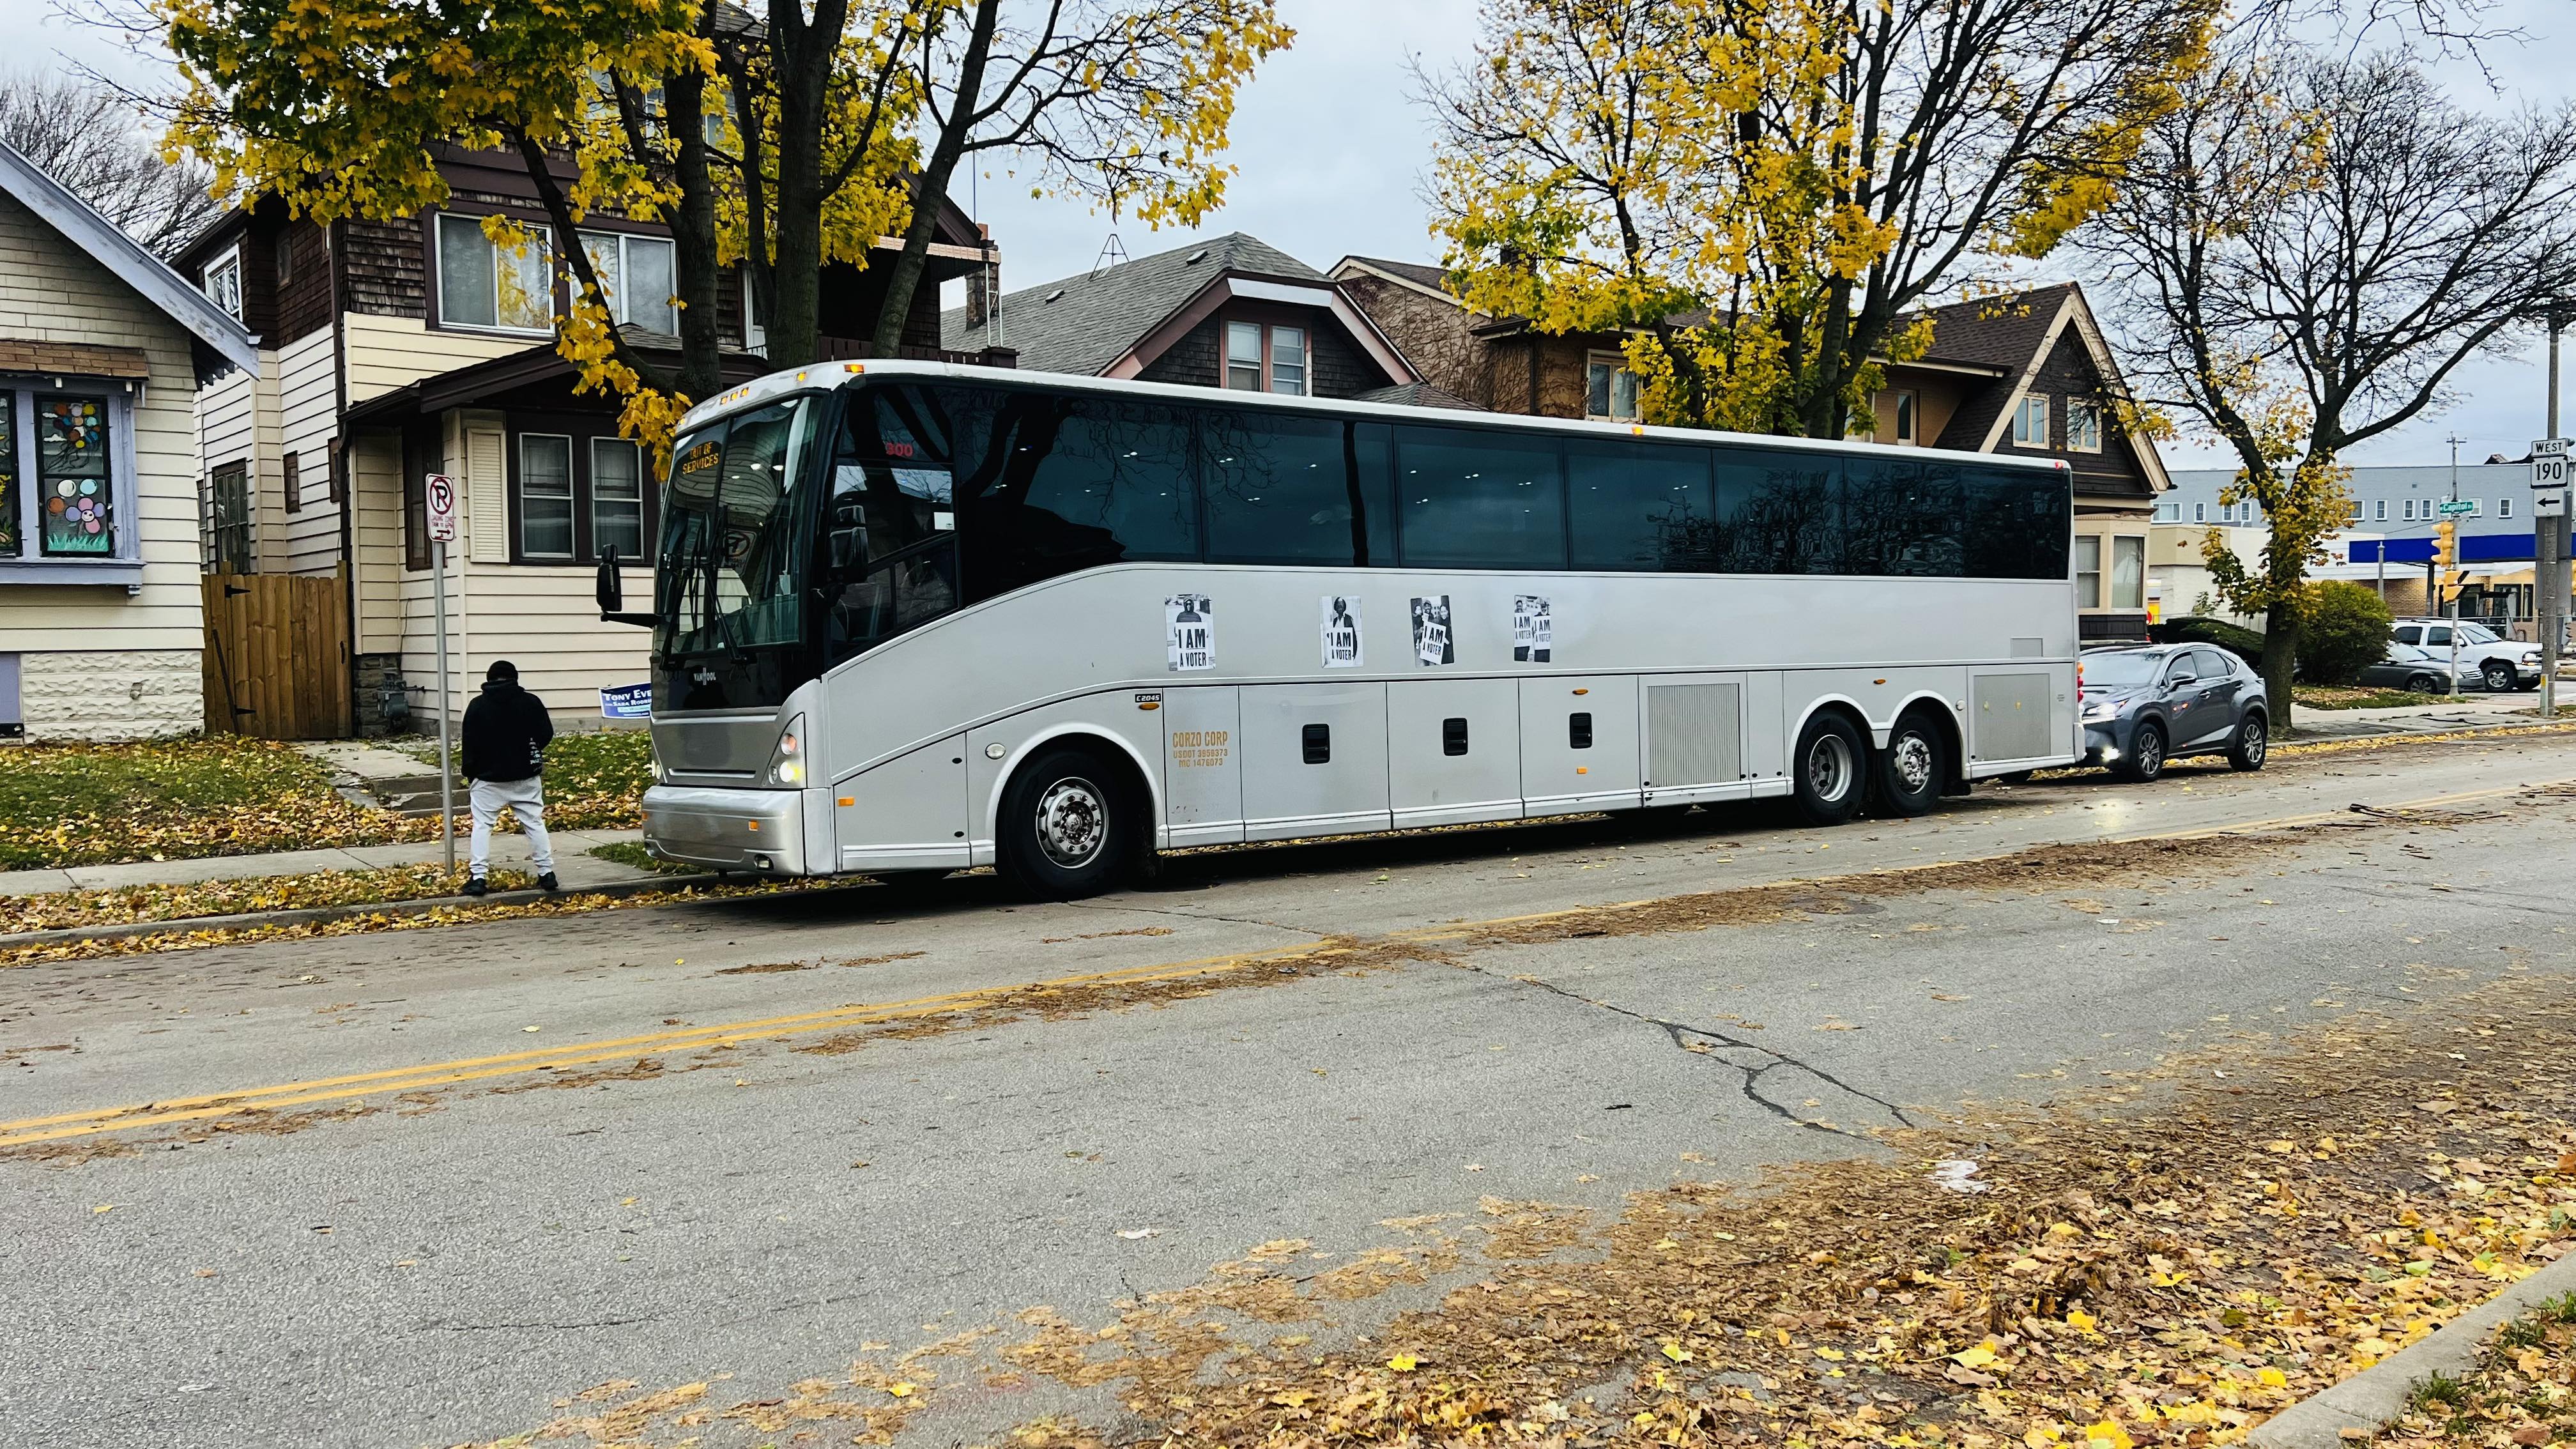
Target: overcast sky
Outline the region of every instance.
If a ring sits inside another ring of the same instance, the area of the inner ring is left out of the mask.
[[[1200,234],[1247,231],[1321,269],[1354,252],[1435,262],[1421,197],[1429,141],[1409,69],[1416,58],[1436,69],[1464,54],[1474,35],[1475,0],[1282,0],[1281,9],[1299,33],[1293,49],[1269,62],[1241,97],[1234,128],[1232,200],[1200,233],[1152,232],[1131,220],[1114,226],[1130,256],[1182,245]],[[2353,462],[2436,463],[2449,459],[2448,435],[2460,434],[2462,461],[2476,462],[2497,451],[2517,457],[2541,431],[2545,374],[2536,342],[2520,358],[2482,359],[2455,377],[2458,405],[2359,452]],[[1026,184],[992,171],[957,186],[957,197],[990,223],[1004,254],[1005,287],[1015,289],[1090,269],[1114,227],[1110,218],[1076,203],[1031,199]],[[2477,105],[2560,100],[2569,88],[2563,41],[2576,40],[2576,14],[2561,0],[2503,0],[2495,12],[2531,34],[2528,42],[2488,46],[2487,57],[2507,91],[2505,102],[2492,100],[2475,70],[2450,64],[2442,70]],[[0,33],[14,37],[15,64],[45,66],[78,59],[141,80],[149,64],[119,55],[101,37],[55,17],[53,0],[0,0]],[[2221,460],[2206,448],[2184,441],[2165,448],[2172,467]]]

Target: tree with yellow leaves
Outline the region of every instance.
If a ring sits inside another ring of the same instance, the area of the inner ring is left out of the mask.
[[[2310,570],[2325,561],[2325,538],[2353,522],[2343,459],[2348,450],[2442,407],[2455,369],[2576,289],[2576,105],[2493,118],[2464,112],[2404,56],[2303,51],[2248,30],[2150,128],[2110,203],[2076,234],[2076,247],[2094,263],[2140,404],[2188,421],[2232,453],[2238,469],[2221,502],[2256,504],[2270,533],[2259,558],[2248,566],[2213,531],[2203,546],[2217,592],[2232,611],[2265,619],[2263,667],[2277,729],[2290,727],[2292,676]]]
[[[1931,338],[1909,315],[1927,298],[1991,280],[2005,258],[2039,256],[2110,197],[2103,182],[2203,60],[2218,0],[1486,0],[1483,36],[1472,62],[1426,84],[1440,131],[1434,186],[1435,226],[1447,238],[1451,285],[1471,308],[1557,332],[1626,331],[1647,417],[1663,422],[1840,438],[1878,379],[1878,361],[1919,355]]]

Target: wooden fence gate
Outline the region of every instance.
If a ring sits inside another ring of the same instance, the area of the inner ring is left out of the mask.
[[[265,574],[207,574],[202,576],[205,641],[203,668],[206,731],[275,739],[338,738],[349,733],[351,679],[345,585],[340,578]]]

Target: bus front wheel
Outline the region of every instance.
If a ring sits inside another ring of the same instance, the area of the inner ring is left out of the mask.
[[[1857,729],[1842,715],[1823,711],[1811,718],[1802,730],[1790,763],[1795,804],[1803,819],[1814,825],[1838,825],[1849,821],[1860,805],[1864,784],[1864,763],[1869,757],[1868,747]]]
[[[1014,776],[1002,804],[998,863],[1007,878],[1027,893],[1050,899],[1072,899],[1099,893],[1115,884],[1129,865],[1138,835],[1139,811],[1124,773],[1093,751],[1075,746],[1043,750]]]

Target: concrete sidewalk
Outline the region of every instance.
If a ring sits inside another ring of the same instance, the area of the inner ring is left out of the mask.
[[[420,842],[47,869],[0,872],[0,896],[20,896],[71,890],[161,884],[183,884],[439,862],[442,844],[434,839]],[[596,845],[641,840],[640,830],[592,831],[556,830],[551,832],[557,875],[564,888],[575,889],[652,878],[656,874],[587,854]],[[492,863],[497,868],[529,868],[528,841],[522,834],[500,834],[493,840]],[[456,854],[461,868],[468,850],[460,836]]]
[[[2299,738],[2451,733],[2461,730],[2541,723],[2537,690],[2502,694],[2465,694],[2452,697],[2428,696],[2424,703],[2386,708],[2331,710],[2312,707],[2296,708],[2294,722]]]

